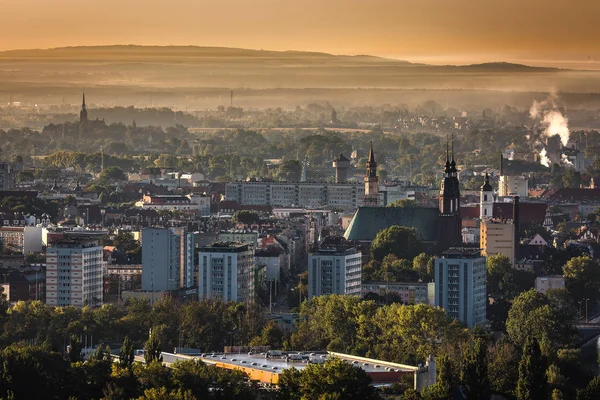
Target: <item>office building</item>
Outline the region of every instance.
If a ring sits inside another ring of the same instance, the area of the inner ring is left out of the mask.
[[[194,262],[194,235],[181,228],[145,228],[142,232],[142,291],[170,291],[193,286]]]
[[[217,242],[207,246],[199,247],[198,294],[200,299],[215,299],[224,301],[245,302],[253,302],[255,294],[254,250],[252,246],[248,244],[225,242]]]
[[[93,306],[101,306],[103,299],[103,247],[99,245],[99,235],[88,233],[72,232],[74,233],[65,233],[63,238],[52,243],[46,250],[46,304],[54,306],[67,306],[82,307],[86,305]]]
[[[360,296],[361,292],[361,266],[362,254],[346,240],[342,237],[338,237],[328,236],[319,244],[318,248],[309,253],[308,264],[308,297],[332,294],[341,294],[356,295]]]
[[[466,248],[450,248],[442,253],[440,257],[435,260],[435,305],[444,308],[449,316],[460,321],[470,328],[486,324],[486,258],[480,255],[480,249]]]

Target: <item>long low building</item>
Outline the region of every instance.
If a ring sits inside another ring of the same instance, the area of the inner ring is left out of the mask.
[[[279,207],[294,207],[311,208],[328,207],[344,209],[355,209],[362,204],[364,196],[364,183],[332,183],[290,182],[252,181],[227,183],[225,190],[225,199],[236,201],[242,205],[259,205]]]
[[[436,379],[436,371],[435,362],[432,357],[426,362],[426,366],[419,367],[333,352],[316,351],[314,352],[272,352],[278,354],[267,357],[267,353],[257,353],[253,354],[247,353],[207,353],[192,355],[162,353],[164,363],[169,366],[178,361],[191,360],[200,360],[206,364],[232,370],[238,370],[247,374],[251,380],[254,380],[266,385],[278,385],[281,374],[287,369],[292,368],[301,370],[311,363],[324,363],[328,358],[335,357],[362,369],[371,377],[374,385],[385,385],[399,382],[403,376],[410,375],[414,376],[414,388],[419,391],[435,383]]]

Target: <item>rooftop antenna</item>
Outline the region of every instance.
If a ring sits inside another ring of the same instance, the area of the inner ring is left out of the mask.
[[[101,172],[103,172],[104,168],[104,155],[103,146],[101,146]]]
[[[230,93],[230,107],[233,107],[233,90],[231,90]]]
[[[33,156],[32,161],[34,169],[35,168],[36,156],[36,146],[37,148],[36,144],[33,144]]]

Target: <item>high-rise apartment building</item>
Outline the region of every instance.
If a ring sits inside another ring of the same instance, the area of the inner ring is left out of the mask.
[[[245,302],[253,302],[255,296],[254,267],[254,247],[248,244],[225,242],[217,242],[207,246],[199,247],[198,291],[200,300],[205,299],[216,299],[224,301]]]
[[[435,305],[444,308],[449,316],[462,322],[470,328],[486,323],[486,258],[480,255],[480,249],[468,248],[450,248],[442,253],[440,257],[435,260]]]
[[[81,307],[86,305],[97,306],[102,305],[103,295],[103,247],[99,245],[99,239],[98,235],[74,232],[65,234],[63,238],[52,243],[46,250],[46,304],[56,306],[68,306]]]
[[[142,290],[149,291],[170,291],[193,286],[194,266],[194,253],[193,234],[187,232],[186,228],[145,228],[142,232]]]
[[[331,294],[338,294],[361,295],[361,290],[362,254],[346,240],[342,237],[327,237],[319,244],[318,248],[309,253],[308,266],[308,295],[309,299],[315,296]]]

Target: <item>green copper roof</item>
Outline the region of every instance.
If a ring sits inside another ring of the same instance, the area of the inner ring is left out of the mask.
[[[438,208],[426,208],[422,207],[412,208],[408,207],[404,208],[398,207],[360,207],[351,222],[344,235],[347,240],[370,241],[374,239],[378,232],[391,226],[396,225],[416,228],[420,234],[423,241],[437,241],[436,228],[438,213]]]

